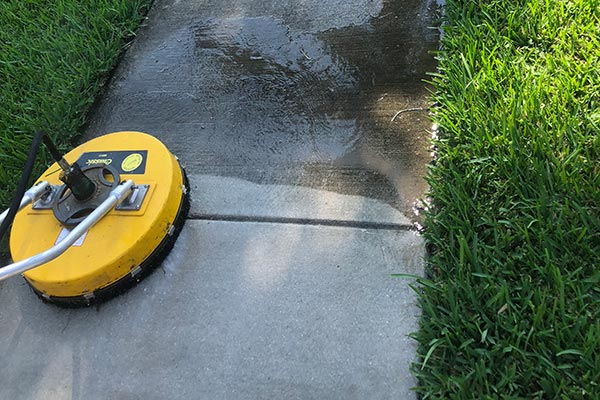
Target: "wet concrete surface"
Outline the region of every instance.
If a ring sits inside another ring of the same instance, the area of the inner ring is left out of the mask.
[[[436,65],[433,53],[438,46],[438,30],[432,29],[440,7],[432,0],[392,1],[360,0],[351,2],[334,0],[322,1],[180,1],[157,1],[149,16],[149,24],[141,32],[113,77],[105,97],[93,115],[85,139],[117,130],[141,130],[158,136],[181,160],[190,174],[227,176],[261,184],[296,185],[383,200],[412,218],[411,206],[426,190],[425,175],[430,156],[429,142],[430,132],[428,87],[423,81]]]

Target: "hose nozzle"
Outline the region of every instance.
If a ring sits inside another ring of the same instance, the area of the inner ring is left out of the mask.
[[[44,134],[42,138],[45,145],[48,149],[54,159],[62,169],[59,179],[64,182],[71,191],[76,199],[80,201],[84,201],[90,198],[96,191],[96,184],[82,172],[80,166],[76,163],[71,165],[63,158],[54,144],[48,135]]]

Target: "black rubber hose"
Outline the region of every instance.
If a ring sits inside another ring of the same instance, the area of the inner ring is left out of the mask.
[[[0,241],[1,241],[9,227],[10,227],[19,209],[20,204],[28,185],[35,161],[43,136],[45,136],[45,132],[40,131],[35,134],[29,150],[26,162],[23,171],[6,217],[0,226]]]
[[[51,154],[52,158],[58,163],[60,163],[63,159],[62,155],[60,153],[51,139],[46,135],[42,133],[42,139],[46,147]]]

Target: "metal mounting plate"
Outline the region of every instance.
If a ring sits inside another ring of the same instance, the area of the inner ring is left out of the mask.
[[[62,185],[51,185],[49,191],[33,204],[32,207],[35,210],[41,210],[52,209],[55,198],[58,192]]]
[[[114,208],[120,211],[139,211],[149,190],[150,186],[149,184],[141,184],[135,186],[131,195]],[[32,207],[35,210],[43,210],[52,209],[53,207],[54,200],[62,185],[51,185],[48,193],[34,203]]]
[[[115,207],[115,210],[124,211],[135,211],[140,210],[142,204],[148,192],[150,186],[147,184],[141,184],[135,186],[130,196],[128,196],[125,200]]]

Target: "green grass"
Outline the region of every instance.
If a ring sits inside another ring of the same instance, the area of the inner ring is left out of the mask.
[[[414,335],[419,342],[419,362],[412,367],[420,382],[418,389],[423,398],[489,399],[600,399],[600,0],[448,0],[438,70],[433,79],[438,107],[435,118],[439,125],[436,162],[429,174],[432,204],[426,216],[425,233],[431,251],[428,260],[428,278],[418,288],[423,313],[420,331]]]
[[[125,44],[142,21],[151,0],[1,0],[0,9],[0,208],[7,206],[20,175],[33,132],[42,129],[48,131],[63,150],[70,148],[73,138],[80,134],[86,120],[86,115]],[[33,176],[37,177],[41,173],[48,158],[44,152]]]

